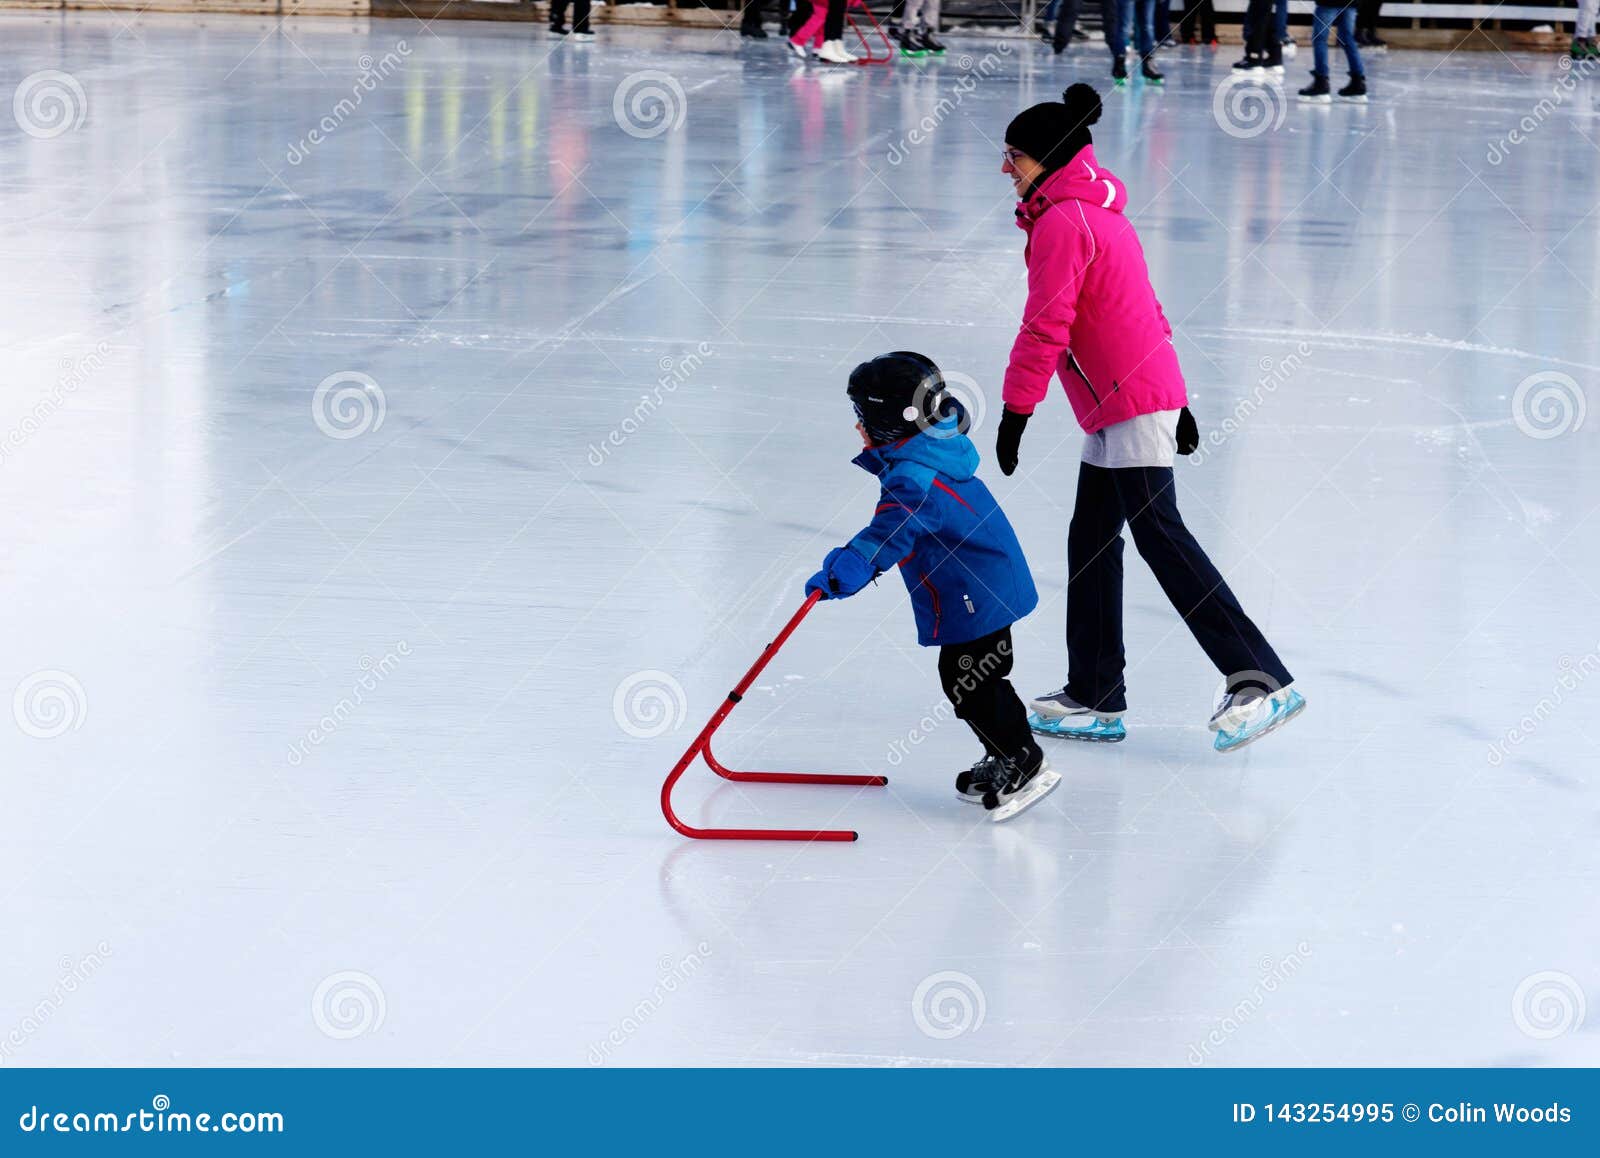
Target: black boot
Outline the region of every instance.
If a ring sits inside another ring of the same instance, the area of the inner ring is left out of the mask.
[[[959,798],[971,803],[983,803],[985,796],[992,792],[997,794],[1005,787],[1005,776],[998,758],[987,755],[969,769],[958,774],[956,781],[956,790]]]
[[[1367,100],[1367,91],[1364,76],[1352,76],[1348,84],[1339,90],[1338,95],[1340,99],[1364,104]]]
[[[765,39],[770,36],[760,24],[741,25],[740,33],[742,38]]]
[[[1298,91],[1299,98],[1306,101],[1316,103],[1330,103],[1332,99],[1328,77],[1324,74],[1312,73],[1312,83]]]
[[[1125,56],[1117,55],[1113,57],[1112,76],[1114,85],[1120,87],[1126,85],[1127,71]]]
[[[1141,75],[1146,82],[1153,85],[1160,85],[1164,83],[1164,75],[1155,69],[1149,58],[1145,58],[1141,64]]]

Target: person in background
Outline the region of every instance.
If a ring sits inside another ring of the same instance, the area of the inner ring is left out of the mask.
[[[1053,15],[1057,18],[1053,33],[1050,38],[1054,53],[1060,55],[1077,35],[1077,22],[1080,0],[1053,0],[1047,11],[1046,21]],[[1103,3],[1102,10],[1108,14],[1115,6],[1110,3]]]
[[[1244,58],[1234,64],[1234,70],[1255,71],[1267,70],[1279,74],[1283,73],[1283,48],[1281,38],[1275,33],[1274,0],[1249,0],[1245,23],[1246,27],[1246,50]]]
[[[1193,44],[1197,43],[1215,46],[1219,43],[1216,32],[1216,15],[1213,0],[1185,0],[1185,5],[1180,21],[1180,38],[1183,43]]]
[[[573,0],[574,8],[574,21],[571,32],[575,40],[588,41],[595,39],[590,27],[591,7],[591,0]],[[549,29],[553,34],[563,36],[569,34],[565,22],[569,0],[551,0]]]
[[[798,30],[787,42],[791,50],[803,61],[806,57],[808,40],[818,60],[834,64],[853,64],[858,58],[846,50],[842,42],[846,0],[828,0],[825,8],[816,2],[812,2],[810,13]]]
[[[765,39],[769,37],[762,25],[762,17],[765,0],[746,0],[742,16],[740,33],[743,38]]]
[[[947,47],[936,38],[940,17],[940,0],[905,0],[903,21],[896,39],[903,54],[911,56],[944,55]]]
[[[1384,51],[1388,45],[1378,37],[1378,23],[1382,0],[1359,0],[1357,8],[1355,40],[1358,45],[1373,51]]]
[[[1153,61],[1155,50],[1154,26],[1155,0],[1104,0],[1102,9],[1108,43],[1113,57],[1112,75],[1114,86],[1124,86],[1127,78],[1126,59],[1129,22],[1134,23],[1135,45],[1141,64],[1141,74],[1147,83],[1158,85],[1164,83],[1164,75],[1154,68]]]
[[[1344,0],[1344,3],[1326,4],[1318,3],[1314,8],[1313,32],[1314,69],[1312,83],[1298,92],[1300,99],[1315,103],[1329,103],[1332,99],[1329,81],[1328,38],[1330,28],[1337,28],[1340,45],[1345,54],[1350,73],[1349,83],[1337,93],[1341,99],[1362,103],[1367,99],[1363,61],[1360,54],[1355,33],[1356,10],[1354,0]]]
[[[1595,40],[1597,0],[1579,0],[1573,36],[1569,54],[1573,60],[1600,57],[1600,47]]]

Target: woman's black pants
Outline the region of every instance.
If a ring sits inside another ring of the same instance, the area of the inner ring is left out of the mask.
[[[1292,677],[1183,522],[1176,503],[1173,468],[1104,468],[1083,463],[1080,468],[1074,512],[1069,526],[1067,636],[1069,663],[1067,694],[1094,711],[1119,714],[1127,710],[1124,677],[1122,527],[1128,524],[1135,546],[1206,655],[1227,679],[1229,692],[1272,684],[1271,691],[1290,683]]]

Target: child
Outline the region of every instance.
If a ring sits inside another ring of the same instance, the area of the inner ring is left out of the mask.
[[[976,474],[979,454],[965,434],[969,419],[959,401],[947,393],[939,367],[922,354],[898,351],[861,364],[851,373],[848,389],[865,449],[853,462],[879,477],[882,489],[873,520],[845,546],[832,550],[805,588],[832,599],[851,596],[891,567],[898,566],[909,591],[921,646],[940,646],[938,667],[945,694],[984,747],[985,757],[957,777],[957,793],[965,800],[982,803],[996,822],[1008,819],[1045,797],[1059,781],[1031,734],[1024,705],[1007,678],[1012,668],[1011,625],[1037,606],[1037,592],[1012,527]]]

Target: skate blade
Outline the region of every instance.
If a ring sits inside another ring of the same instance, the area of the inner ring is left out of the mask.
[[[1001,823],[1017,815],[1042,799],[1057,787],[1062,778],[1059,773],[1049,770],[1043,770],[1022,790],[990,813],[991,823]]]
[[[1064,720],[1049,720],[1036,712],[1029,715],[1028,722],[1031,730],[1036,734],[1058,738],[1065,738],[1080,742],[1101,743],[1115,743],[1126,739],[1126,730],[1119,725],[1115,731],[1092,731],[1093,724],[1089,724],[1079,727],[1063,727]]]
[[[1304,711],[1307,701],[1302,697],[1298,703],[1275,721],[1246,737],[1231,743],[1224,743],[1225,733],[1219,732],[1213,749],[1220,753],[1233,752],[1248,746],[1280,729]]]
[[[982,804],[982,795],[973,795],[957,792],[958,799],[975,804]]]

